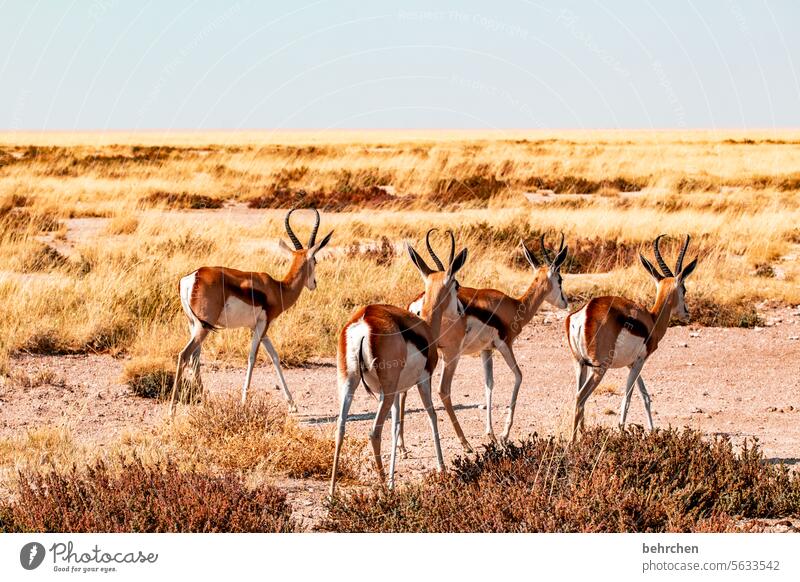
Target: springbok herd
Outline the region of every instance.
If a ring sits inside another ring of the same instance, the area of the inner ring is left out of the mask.
[[[430,245],[431,228],[426,235],[426,246],[436,268],[431,267],[410,244],[406,246],[412,262],[421,276],[425,288],[406,309],[381,303],[357,308],[339,332],[337,355],[339,410],[330,494],[335,492],[338,463],[350,406],[360,383],[379,402],[370,437],[377,469],[383,483],[386,479],[381,456],[381,432],[388,413],[392,412],[392,447],[388,484],[393,487],[397,449],[404,453],[403,418],[407,390],[416,385],[429,418],[439,470],[444,468],[430,381],[441,354],[444,365],[438,392],[461,444],[467,452],[473,451],[461,428],[451,402],[451,384],[461,355],[480,353],[484,369],[486,405],[486,435],[495,441],[492,420],[493,352],[498,350],[514,375],[514,384],[502,438],[509,437],[522,376],[512,345],[544,301],[564,310],[568,305],[559,271],[568,253],[563,234],[558,248],[552,255],[541,236],[542,262],[522,240],[521,249],[533,270],[532,282],[524,293],[516,298],[494,289],[478,289],[461,286],[456,277],[468,258],[467,248],[456,254],[454,234],[449,230],[450,252],[444,264]],[[316,289],[316,254],[330,242],[333,231],[317,242],[320,214],[315,209],[315,223],[305,249],[289,224],[294,208],[285,216],[285,228],[294,249],[281,240],[278,247],[291,260],[288,273],[281,281],[261,272],[246,272],[224,267],[202,267],[179,280],[180,302],[189,320],[191,338],[179,356],[168,412],[173,415],[175,395],[187,363],[191,365],[196,382],[200,383],[199,366],[202,343],[212,330],[249,327],[253,333],[241,400],[245,401],[260,343],[270,356],[291,412],[297,411],[281,369],[279,356],[267,334],[270,323],[296,302],[303,288]],[[620,410],[620,424],[624,425],[635,383],[645,404],[649,427],[653,428],[649,395],[641,375],[642,368],[663,337],[672,317],[688,322],[684,282],[697,266],[696,258],[684,266],[684,257],[691,237],[686,237],[673,272],[662,258],[659,245],[662,234],[652,242],[658,268],[640,253],[640,261],[656,283],[656,298],[650,310],[619,296],[596,297],[566,318],[566,335],[574,363],[577,389],[572,438],[584,427],[584,405],[609,368],[630,368]]]

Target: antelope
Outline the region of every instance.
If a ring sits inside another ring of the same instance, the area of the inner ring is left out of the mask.
[[[279,240],[279,248],[291,261],[288,273],[281,281],[263,272],[246,272],[224,267],[202,267],[181,279],[179,285],[181,304],[189,322],[191,339],[178,356],[178,363],[170,399],[169,416],[173,416],[176,391],[181,382],[183,369],[191,361],[195,378],[202,390],[199,373],[199,362],[202,343],[211,331],[244,327],[253,330],[247,369],[242,390],[242,405],[245,401],[260,343],[271,358],[290,412],[296,412],[297,408],[288,389],[280,364],[279,356],[267,334],[268,327],[279,315],[294,305],[304,286],[312,291],[316,288],[315,270],[317,253],[329,243],[333,230],[317,243],[316,237],[320,222],[319,212],[314,208],[315,223],[305,249],[291,228],[290,218],[295,209],[291,209],[286,215],[284,225],[294,249],[290,248],[283,240]]]
[[[697,267],[697,257],[684,267],[682,263],[691,238],[687,236],[678,257],[673,274],[662,257],[659,246],[663,233],[653,241],[654,254],[661,271],[640,253],[640,261],[656,283],[656,295],[654,305],[648,310],[622,297],[610,296],[593,298],[581,309],[569,315],[566,320],[567,339],[574,359],[577,387],[572,440],[576,438],[578,427],[584,428],[584,406],[591,393],[599,384],[609,368],[629,367],[629,372],[620,410],[620,425],[624,426],[635,382],[643,399],[649,428],[652,432],[651,399],[640,374],[646,361],[657,348],[668,327],[671,317],[675,317],[683,323],[689,322],[689,314],[685,302],[685,281]]]
[[[438,360],[437,341],[443,316],[457,310],[455,277],[466,261],[468,249],[463,249],[449,264],[447,270],[435,271],[428,266],[411,245],[407,245],[408,252],[425,285],[420,318],[404,309],[389,305],[373,304],[356,310],[340,332],[337,354],[338,395],[340,404],[330,489],[330,496],[334,497],[339,458],[348,414],[355,390],[360,383],[378,400],[379,404],[370,435],[377,471],[382,483],[387,482],[381,456],[381,438],[382,428],[390,408],[392,412],[392,447],[388,482],[389,488],[393,488],[399,429],[400,395],[416,384],[429,419],[439,471],[444,469],[436,415],[431,396],[431,377]]]
[[[536,313],[544,301],[564,310],[569,305],[562,289],[561,267],[566,259],[568,248],[564,246],[563,232],[556,256],[551,256],[545,244],[545,235],[541,237],[540,242],[545,261],[540,263],[524,241],[520,241],[523,253],[534,272],[533,280],[527,290],[517,299],[494,289],[477,289],[459,286],[457,292],[459,310],[450,317],[446,315],[442,321],[442,331],[438,344],[445,364],[439,386],[440,397],[464,449],[470,453],[472,449],[465,437],[453,409],[450,395],[452,380],[461,356],[480,353],[484,370],[486,407],[486,433],[491,441],[497,442],[493,431],[492,412],[493,369],[492,356],[495,350],[499,351],[514,375],[515,380],[502,439],[507,440],[513,423],[515,408],[522,377],[513,349],[514,341]],[[405,393],[401,398],[401,417],[400,450],[407,455],[403,440],[403,412],[405,405]],[[428,250],[439,270],[445,269],[429,243],[430,230],[426,236]],[[410,305],[409,310],[418,314],[423,298],[417,298]],[[451,242],[450,258],[454,252],[453,232],[449,231]]]

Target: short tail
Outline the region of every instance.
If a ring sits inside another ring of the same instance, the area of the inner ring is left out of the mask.
[[[198,317],[194,311],[191,306],[191,295],[192,293],[190,289],[190,297],[185,300],[185,306],[189,311],[194,318],[201,324],[201,327],[209,331],[218,331],[223,328],[220,328],[215,326],[209,322]],[[179,296],[181,296],[181,280],[178,285]]]
[[[361,383],[363,384],[367,392],[374,397],[376,397],[376,393],[370,388],[365,379],[363,372],[363,344],[365,336],[362,336],[360,341],[359,348],[357,354],[357,362],[359,370],[360,378]]]

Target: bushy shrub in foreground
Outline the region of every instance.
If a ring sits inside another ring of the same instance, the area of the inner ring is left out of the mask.
[[[658,430],[648,434],[638,427],[623,429],[591,428],[575,446],[554,438],[531,437],[521,443],[487,447],[482,453],[457,460],[451,470],[441,475],[431,474],[420,482],[407,484],[392,492],[380,490],[353,493],[331,501],[329,514],[319,527],[322,531],[462,532],[615,532],[734,531],[750,518],[768,518],[800,515],[800,477],[782,466],[768,465],[756,443],[749,442],[739,450],[726,438],[705,439],[699,431]]]
[[[22,473],[19,477],[19,497],[9,505],[0,506],[0,531],[13,532],[35,531],[40,532],[288,532],[296,529],[285,494],[270,485],[247,489],[239,478],[231,475],[218,477],[194,472],[182,472],[172,463],[145,466],[139,459],[123,462],[120,470],[113,469],[101,460],[82,472],[75,468],[68,472]]]

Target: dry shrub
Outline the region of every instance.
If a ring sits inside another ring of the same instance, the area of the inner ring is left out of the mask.
[[[139,221],[137,217],[129,215],[117,215],[108,224],[105,230],[106,233],[110,235],[129,235],[135,233],[139,225]]]
[[[140,206],[147,207],[159,207],[164,206],[171,209],[217,209],[222,207],[225,202],[221,199],[215,198],[205,195],[183,192],[179,193],[162,191],[156,191],[140,199]]]
[[[69,339],[65,337],[61,331],[55,328],[41,328],[33,331],[23,342],[19,349],[20,352],[36,355],[69,355],[77,353],[76,349]]]
[[[21,255],[17,259],[16,270],[20,272],[30,273],[51,271],[62,267],[67,263],[67,258],[56,249],[50,245],[36,241],[30,241],[23,247]]]
[[[28,389],[46,385],[61,387],[67,386],[65,378],[58,375],[51,370],[44,369],[31,372],[16,370],[11,373],[8,380],[12,386],[15,386]]]
[[[297,529],[284,493],[274,487],[263,485],[249,490],[240,478],[231,475],[211,476],[192,471],[181,472],[173,462],[145,466],[137,457],[130,461],[122,460],[119,471],[112,470],[102,459],[80,472],[75,466],[71,470],[41,472],[37,470],[20,473],[18,479],[18,497],[12,502],[0,507],[0,532],[232,532],[291,532]]]
[[[261,466],[294,478],[309,478],[326,479],[330,477],[334,448],[333,435],[316,429],[301,427],[294,418],[287,415],[284,403],[278,404],[259,398],[251,398],[246,405],[240,405],[238,398],[232,397],[210,398],[201,406],[190,411],[185,422],[177,427],[173,436],[176,446],[201,463],[227,471],[249,471]],[[348,439],[339,473],[347,478],[356,479],[359,470],[358,457],[365,446],[363,441]]]
[[[406,485],[392,493],[381,490],[354,493],[334,500],[320,530],[346,532],[652,532],[736,531],[738,519],[769,518],[800,515],[800,477],[783,466],[768,465],[756,443],[746,443],[738,454],[728,438],[705,440],[699,431],[658,430],[647,434],[640,426],[623,430],[592,427],[574,447],[556,438],[540,438],[535,435],[517,445],[489,446],[479,455],[457,459],[451,471],[441,475],[431,474],[419,483]]]
[[[359,243],[355,243],[348,246],[346,250],[346,255],[348,259],[364,258],[369,260],[380,266],[385,266],[391,264],[397,255],[394,244],[387,236],[383,235],[378,243],[363,246]]]
[[[122,381],[126,383],[134,394],[141,397],[163,400],[169,398],[175,377],[174,364],[168,360],[163,358],[138,357],[133,359],[124,366],[122,377]],[[196,403],[200,401],[202,395],[199,386],[191,377],[191,370],[187,369],[182,384],[176,395],[177,402],[188,403]]]
[[[453,178],[441,179],[437,181],[432,192],[428,196],[428,200],[437,205],[449,205],[462,203],[479,202],[485,203],[508,188],[507,182],[498,179],[493,176],[486,177],[480,174],[476,174],[462,179]]]
[[[753,301],[741,299],[724,302],[719,302],[708,296],[702,295],[688,298],[692,322],[708,327],[729,327],[752,328],[763,324],[763,319],[759,314]]]
[[[632,179],[619,176],[608,180],[592,180],[584,177],[569,175],[551,177],[535,176],[525,180],[524,185],[529,188],[552,190],[557,193],[575,193],[586,194],[601,193],[608,195],[613,192],[637,192],[647,185],[647,179]]]
[[[621,265],[629,265],[638,261],[638,254],[641,247],[637,243],[593,237],[595,238],[585,238],[573,239],[568,242],[569,254],[562,271],[566,273],[589,273],[608,272],[617,268]]]
[[[379,208],[395,204],[399,199],[377,186],[373,186],[366,188],[350,188],[326,192],[322,191],[314,191],[310,192],[300,189],[281,188],[273,190],[267,194],[249,199],[247,203],[248,207],[258,209],[289,208],[314,208],[323,209],[330,212],[338,212],[358,208]]]

